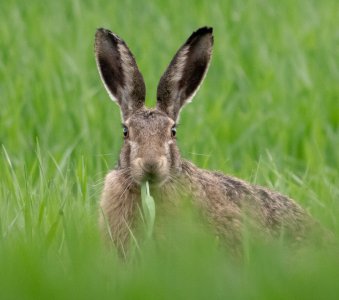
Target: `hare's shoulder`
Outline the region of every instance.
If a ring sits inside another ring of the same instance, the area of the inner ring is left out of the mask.
[[[113,189],[116,190],[120,188],[124,188],[125,185],[129,183],[129,176],[121,169],[113,169],[105,176],[104,185],[104,191],[109,191]]]
[[[101,206],[107,206],[105,205],[111,206],[117,205],[121,203],[124,205],[129,205],[125,203],[132,202],[131,198],[132,199],[140,197],[139,193],[137,191],[136,185],[128,173],[123,169],[114,169],[109,172],[105,177],[104,186],[103,192],[101,200]]]

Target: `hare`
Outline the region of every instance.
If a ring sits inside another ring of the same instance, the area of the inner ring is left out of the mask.
[[[103,232],[111,238],[119,250],[125,252],[130,238],[131,231],[135,226],[139,211],[141,183],[148,181],[156,196],[154,201],[177,201],[182,192],[190,197],[219,235],[231,245],[241,242],[241,234],[244,221],[244,213],[258,224],[258,230],[271,235],[283,231],[292,233],[296,240],[301,239],[307,231],[308,214],[290,198],[262,187],[250,184],[242,180],[216,172],[201,169],[181,158],[176,141],[176,126],[181,108],[192,100],[206,74],[211,58],[213,43],[213,30],[209,27],[203,27],[193,32],[177,52],[158,83],[156,108],[151,109],[145,108],[145,83],[132,54],[124,41],[107,29],[97,29],[95,37],[95,57],[100,76],[111,99],[120,106],[123,124],[124,143],[121,150],[118,166],[106,176],[101,202],[102,213],[100,219]]]

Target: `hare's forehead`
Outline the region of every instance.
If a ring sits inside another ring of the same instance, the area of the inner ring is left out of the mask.
[[[161,129],[173,126],[175,122],[171,119],[165,114],[156,110],[145,110],[134,114],[126,121],[126,125],[134,129],[138,130],[153,129],[151,130]]]

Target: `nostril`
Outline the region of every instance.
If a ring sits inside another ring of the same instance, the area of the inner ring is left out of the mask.
[[[148,160],[146,161],[142,164],[142,166],[143,170],[148,173],[152,174],[155,173],[158,167],[158,163],[156,161],[152,160]]]

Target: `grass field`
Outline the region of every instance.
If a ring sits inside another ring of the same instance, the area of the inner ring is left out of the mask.
[[[296,250],[278,242],[273,245],[259,245],[247,236],[244,259],[235,259],[217,247],[214,237],[195,229],[191,222],[173,224],[164,243],[150,242],[133,261],[123,264],[102,247],[97,227],[98,203],[105,173],[115,165],[122,141],[119,109],[109,99],[98,76],[93,55],[93,39],[96,27],[106,27],[122,36],[134,53],[147,85],[147,105],[154,105],[158,80],[177,49],[195,28],[205,25],[214,27],[215,41],[213,59],[206,79],[195,99],[182,113],[178,139],[182,156],[205,168],[219,170],[277,190],[294,198],[322,224],[333,232],[339,245],[339,31],[338,20],[339,2],[335,0],[270,1],[266,0],[172,1],[113,1],[93,0],[29,1],[7,0],[0,3],[0,299],[339,299],[339,248],[333,245],[311,246]]]

